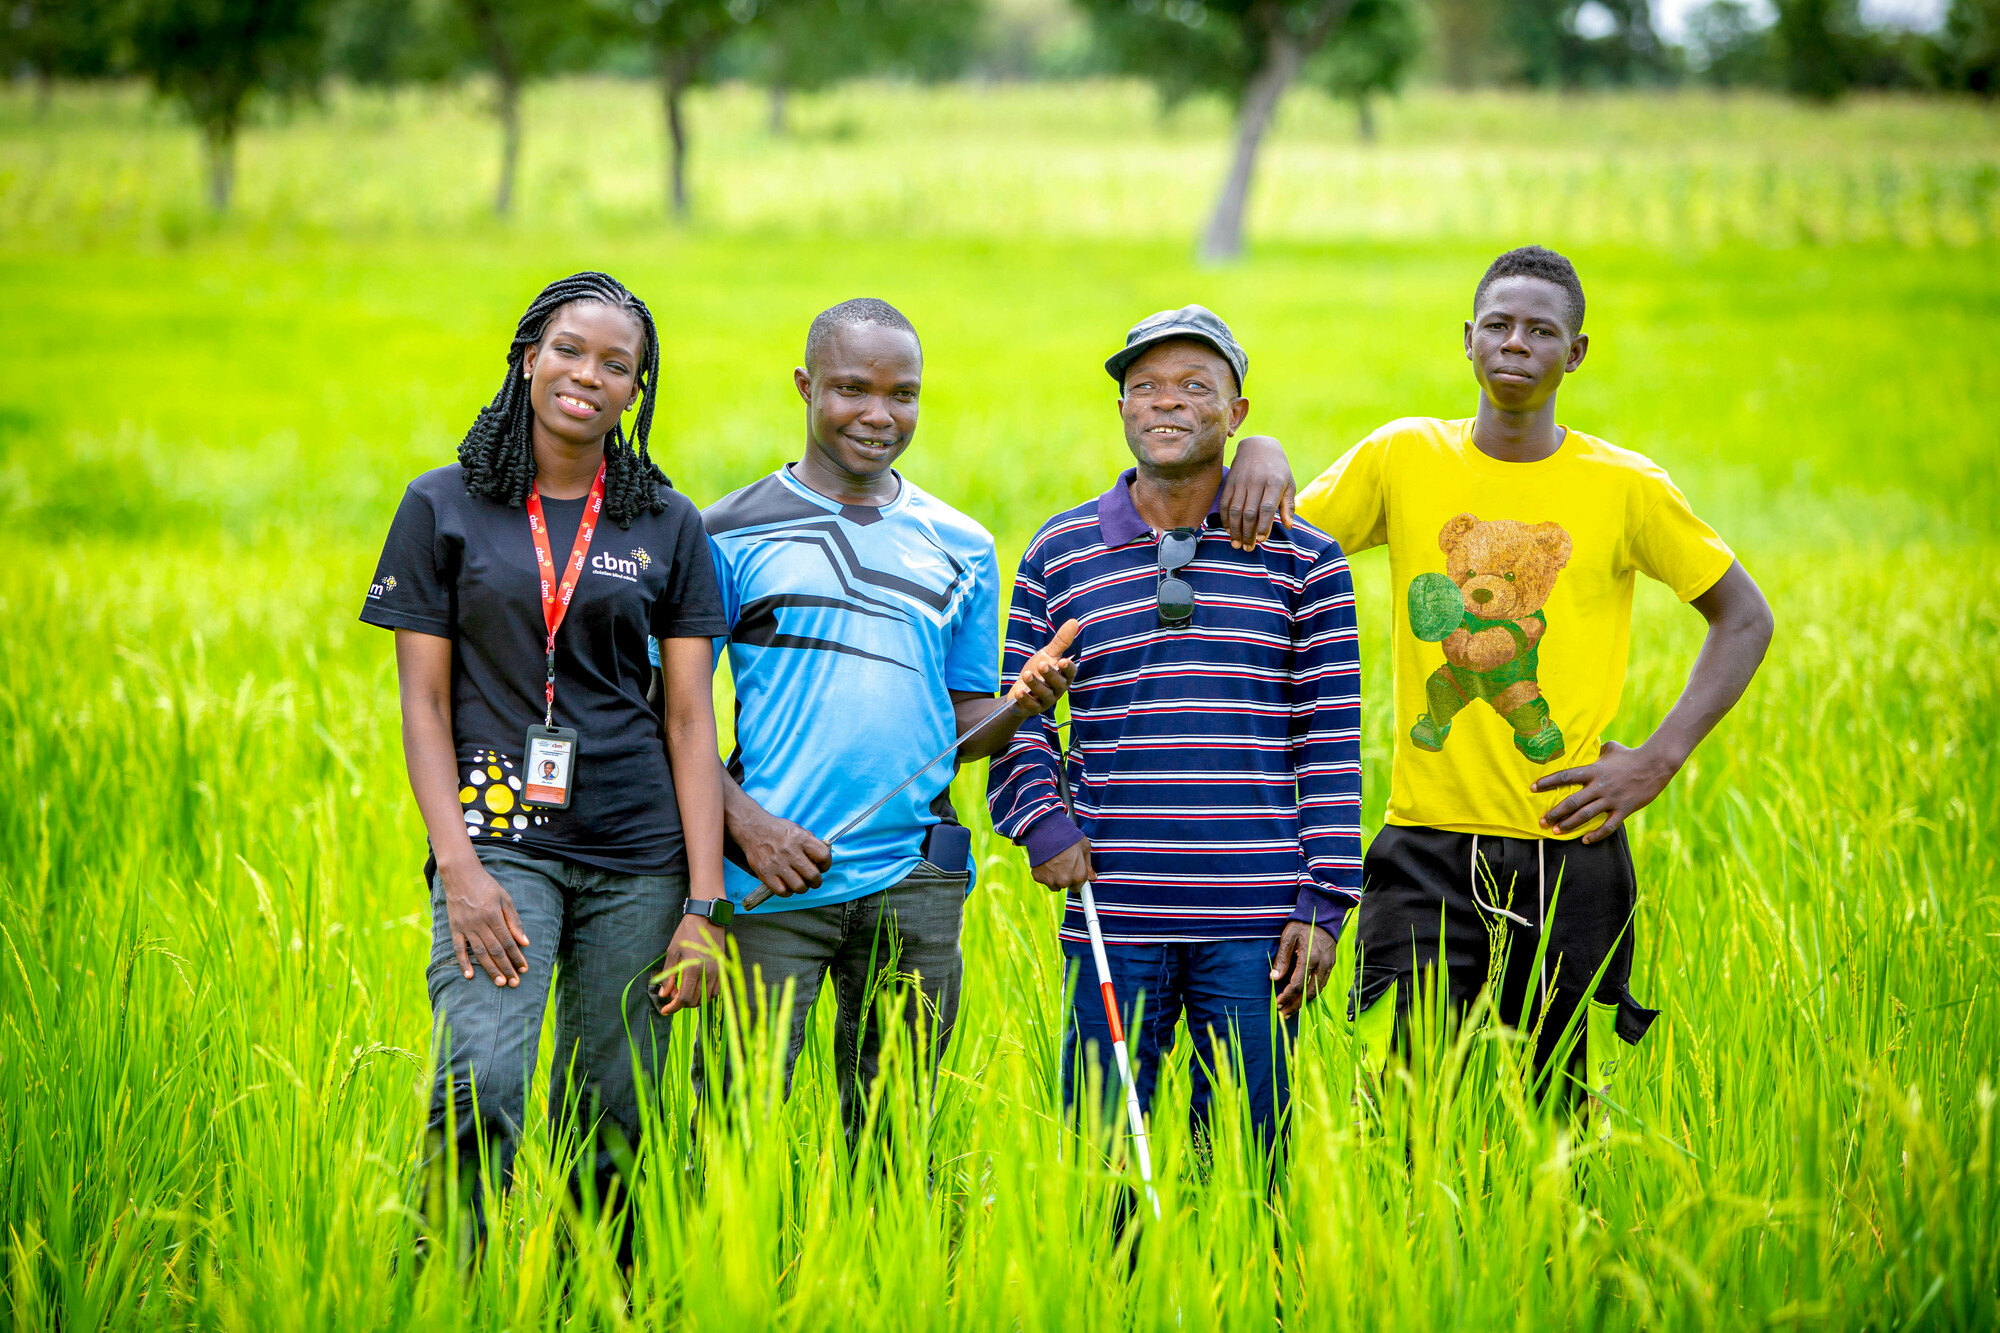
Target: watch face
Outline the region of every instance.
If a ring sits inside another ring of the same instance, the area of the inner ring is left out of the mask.
[[[706,917],[714,924],[720,927],[726,927],[732,921],[735,909],[730,900],[725,898],[713,900],[702,900],[688,899],[684,904],[684,912]]]

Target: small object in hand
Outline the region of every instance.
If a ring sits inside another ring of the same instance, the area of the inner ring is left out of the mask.
[[[1465,610],[1463,596],[1457,586],[1446,574],[1431,572],[1418,575],[1411,583],[1408,594],[1408,617],[1412,634],[1420,641],[1434,643],[1444,641],[1460,624]]]
[[[670,968],[664,968],[652,977],[647,989],[657,1005],[663,1005],[675,999],[680,987],[683,975],[696,970],[691,962],[684,961]],[[700,982],[697,978],[696,986],[698,992]]]

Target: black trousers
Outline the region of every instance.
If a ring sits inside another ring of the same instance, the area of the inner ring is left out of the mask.
[[[1416,980],[1423,973],[1442,979],[1451,1009],[1462,1015],[1495,976],[1494,943],[1500,946],[1494,1002],[1499,1020],[1527,1030],[1542,1024],[1534,1059],[1538,1075],[1546,1072],[1571,1021],[1592,1001],[1618,1039],[1636,1046],[1658,1013],[1639,1005],[1629,992],[1637,883],[1624,830],[1588,847],[1579,841],[1496,837],[1389,824],[1374,839],[1364,859],[1364,886],[1357,929],[1357,973],[1349,1013],[1358,1018],[1395,989],[1397,1030],[1405,1033]],[[1566,1065],[1565,1086],[1601,1087],[1616,1064],[1616,1053],[1596,1051],[1580,1034]]]

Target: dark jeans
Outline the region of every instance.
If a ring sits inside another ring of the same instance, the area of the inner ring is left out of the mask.
[[[1211,1101],[1215,1042],[1227,1041],[1249,1100],[1251,1123],[1265,1148],[1281,1144],[1283,1118],[1289,1102],[1287,1047],[1297,1036],[1297,1019],[1282,1020],[1276,1015],[1270,971],[1278,940],[1274,938],[1140,946],[1115,944],[1106,950],[1130,1051],[1141,1107],[1150,1113],[1160,1060],[1174,1049],[1176,1022],[1184,1016],[1194,1040],[1191,1119],[1198,1134],[1206,1134]],[[1078,1053],[1092,1053],[1101,1080],[1106,1113],[1113,1123],[1123,1123],[1123,1097],[1090,945],[1065,939],[1065,979],[1073,994],[1069,1036],[1063,1047],[1062,1077],[1065,1106],[1075,1103]],[[1140,1025],[1135,1028],[1131,1019],[1144,998]]]
[[[851,1141],[865,1118],[868,1092],[877,1077],[881,1035],[875,1004],[886,987],[901,986],[905,994],[904,1017],[914,1036],[929,1048],[933,1071],[943,1056],[957,1018],[962,964],[959,941],[968,876],[947,874],[926,862],[890,888],[842,903],[777,912],[737,915],[730,929],[732,952],[738,955],[750,1005],[762,1008],[745,1015],[745,1021],[776,1023],[786,981],[794,983],[795,991],[784,1061],[785,1089],[789,1096],[793,1070],[804,1043],[811,1010],[824,978],[833,977],[838,1005],[835,1065],[844,1125]],[[723,1065],[718,1087],[706,1090],[726,1097],[732,1075],[727,1041],[713,1043]],[[697,1095],[703,1094],[707,1043],[695,1053],[694,1077]]]
[[[591,1148],[578,1170],[590,1169],[602,1200],[615,1172],[614,1156],[640,1140],[639,1086],[634,1077],[634,1058],[649,1083],[665,1056],[669,1023],[647,999],[646,985],[669,944],[687,888],[686,876],[636,876],[581,866],[502,844],[476,844],[481,863],[511,896],[526,934],[528,969],[518,988],[497,986],[482,968],[466,980],[457,964],[439,881],[432,877],[433,945],[428,969],[437,1071],[430,1104],[429,1129],[437,1151],[454,1132],[462,1189],[478,1194],[479,1138],[486,1139],[494,1178],[504,1188],[510,1180],[552,980],[557,1028],[550,1107],[557,1132],[569,1127],[568,1106],[579,1112],[574,1127]]]

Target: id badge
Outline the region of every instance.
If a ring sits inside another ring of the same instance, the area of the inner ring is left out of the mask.
[[[527,804],[556,809],[567,809],[571,802],[575,761],[577,750],[577,731],[568,728],[548,727],[537,724],[528,728],[525,751],[523,799]]]

